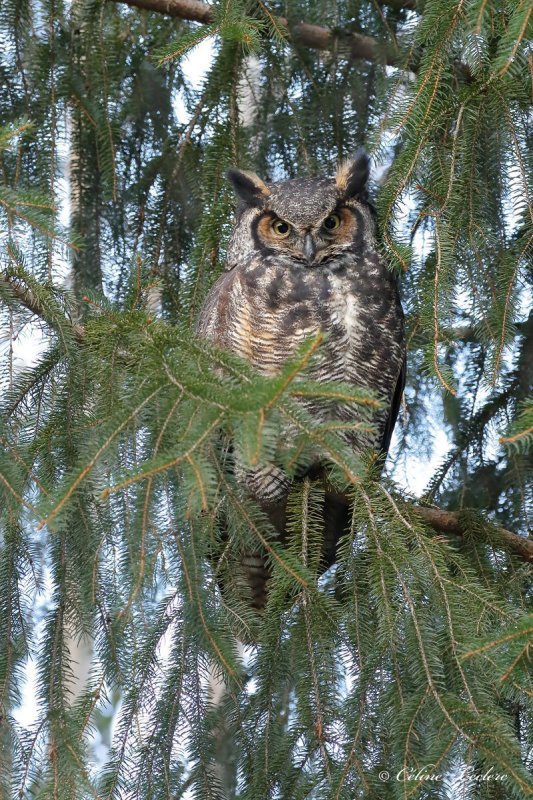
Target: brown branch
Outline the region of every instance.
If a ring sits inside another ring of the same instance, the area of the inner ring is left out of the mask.
[[[381,43],[372,37],[354,32],[350,33],[334,32],[327,28],[302,22],[290,27],[287,18],[281,17],[277,20],[288,32],[294,42],[315,49],[326,51],[332,50],[337,43],[348,51],[351,58],[385,63],[392,66],[399,64],[399,53],[397,48],[390,45]]]
[[[352,58],[380,62],[393,66],[399,64],[400,56],[397,48],[360,33],[335,32],[325,27],[304,22],[291,25],[286,17],[277,17],[276,21],[280,28],[285,29],[289,37],[296,43],[314,49],[329,51],[337,44],[346,49]],[[108,2],[124,3],[130,6],[204,24],[210,24],[213,20],[213,11],[210,5],[199,0],[108,0]],[[394,8],[414,8],[413,0],[390,0],[389,4]]]
[[[436,532],[456,536],[465,536],[465,527],[463,522],[459,513],[446,510],[434,507],[424,507],[420,506],[415,509],[428,525],[433,528]],[[498,536],[507,549],[529,562],[533,562],[533,541],[527,537],[519,535],[500,527],[496,527],[495,530]]]
[[[213,19],[212,7],[201,0],[112,0],[110,1],[124,2],[132,6],[147,10],[152,10],[170,16],[197,22],[205,24],[209,24]],[[378,4],[382,6],[387,6],[396,11],[405,10],[417,10],[417,0],[378,0]]]
[[[417,0],[377,0],[378,4],[382,6],[387,6],[396,11],[404,10],[410,10],[417,11]]]
[[[115,2],[123,2],[131,6],[139,8],[144,10],[153,11],[173,17],[198,22],[204,24],[210,24],[213,20],[212,6],[198,0],[111,0]]]

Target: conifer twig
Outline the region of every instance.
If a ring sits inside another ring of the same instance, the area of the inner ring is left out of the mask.
[[[41,319],[52,327],[55,327],[48,314],[44,306],[34,294],[29,287],[22,285],[19,279],[15,275],[11,275],[5,272],[0,272],[0,281],[2,281],[8,286],[11,293],[20,303],[24,307],[33,314]],[[72,332],[75,338],[80,341],[85,337],[85,329],[83,325],[77,323],[71,322],[72,328]],[[66,317],[64,322],[68,323],[69,321]]]

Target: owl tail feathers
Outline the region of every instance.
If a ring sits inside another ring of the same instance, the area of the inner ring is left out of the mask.
[[[246,600],[255,611],[259,612],[263,611],[266,605],[268,593],[268,583],[271,576],[271,572],[264,556],[260,554],[247,554],[242,557],[239,567],[239,579],[243,586],[243,591],[246,595]]]
[[[268,519],[270,524],[282,535],[286,525],[286,505],[291,486],[291,481],[282,468],[273,463],[267,463],[252,469],[246,469],[236,465],[235,474],[238,481],[248,496],[256,502]],[[242,557],[238,566],[238,582],[242,590],[243,600],[257,612],[262,611],[266,605],[268,583],[271,573],[265,554],[246,552]]]

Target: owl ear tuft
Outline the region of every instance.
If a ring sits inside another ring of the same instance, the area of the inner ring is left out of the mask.
[[[237,196],[242,203],[248,206],[261,206],[271,192],[267,186],[255,173],[233,168],[228,170],[226,174],[228,179],[232,184]]]
[[[361,197],[363,200],[366,196],[366,191],[369,174],[369,168],[370,160],[368,155],[363,150],[359,150],[353,158],[347,159],[338,165],[335,179],[337,187],[343,198]]]

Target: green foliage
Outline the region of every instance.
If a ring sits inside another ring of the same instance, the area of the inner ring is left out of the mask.
[[[46,237],[56,238],[54,214],[55,209],[47,196],[34,191],[26,187],[17,189],[5,184],[0,187],[0,206],[4,215],[3,225],[10,231],[15,231],[17,225],[30,225],[33,229]],[[0,128],[0,153],[4,153],[8,159],[17,142],[21,153],[23,137],[31,136],[32,126],[27,121]]]
[[[521,799],[532,795],[531,576],[527,563],[508,553],[501,527],[526,535],[530,525],[533,356],[533,318],[524,311],[531,299],[532,183],[531,8],[521,0],[427,0],[422,4],[356,1],[216,2],[205,26],[105,0],[5,0],[0,5],[0,290],[3,350],[0,439],[0,798],[244,798]],[[424,523],[396,468],[394,478],[378,476],[373,457],[349,451],[339,426],[314,421],[302,401],[343,402],[355,410],[359,426],[371,426],[381,400],[348,384],[318,384],[306,376],[322,340],[311,340],[271,379],[195,337],[192,326],[209,287],[222,269],[235,201],[223,175],[230,164],[253,169],[268,180],[332,171],[336,162],[362,144],[387,168],[375,192],[385,254],[401,276],[410,351],[405,413],[394,455],[425,460],[436,415],[446,428],[451,449],[426,481],[423,499],[460,512],[462,537],[439,535]],[[282,544],[262,511],[243,492],[235,472],[274,461],[293,477],[318,454],[331,465],[331,482],[353,495],[350,532],[341,540],[336,567],[323,575],[320,560],[322,484],[296,480],[288,503],[288,540]],[[249,551],[264,554],[272,571],[267,608],[259,617],[249,606],[235,564]],[[213,60],[202,82],[189,83],[184,59],[206,38],[213,43]],[[31,321],[44,347],[34,366],[17,364],[17,348]],[[333,31],[328,51],[307,46],[301,21]],[[22,712],[28,658],[36,669],[30,723]],[[375,60],[357,60],[358,33],[378,40]],[[92,642],[89,675],[80,684],[79,640]],[[228,688],[219,704],[211,703],[207,686],[215,673]],[[243,657],[235,638],[249,644]]]
[[[257,50],[260,44],[260,34],[264,26],[264,22],[247,16],[245,4],[234,0],[222,0],[224,2],[211,6],[212,22],[202,28],[186,32],[177,40],[156,52],[156,56],[159,66],[173,59],[180,59],[199,43],[212,36],[219,36],[222,41],[239,43],[245,52]]]
[[[528,450],[533,442],[533,399],[529,398],[524,401],[517,417],[514,421],[507,435],[502,437],[500,441],[510,448],[515,448],[519,450]]]

